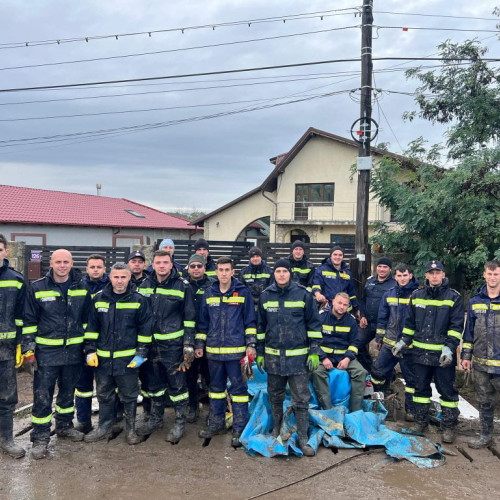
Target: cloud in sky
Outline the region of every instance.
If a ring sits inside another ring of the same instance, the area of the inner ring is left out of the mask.
[[[1,183],[95,194],[95,184],[101,182],[103,195],[124,197],[162,209],[185,208],[211,210],[256,187],[270,172],[269,158],[289,150],[310,125],[349,138],[351,124],[359,115],[359,104],[348,92],[359,87],[359,62],[342,63],[265,71],[63,89],[0,93],[0,140],[19,142],[0,143]],[[0,21],[1,89],[165,76],[360,57],[359,19],[352,10],[332,12],[322,18],[291,20],[290,15],[351,8],[357,4],[342,0],[337,2],[292,0],[286,3],[275,0],[246,2],[225,0],[177,2],[115,0],[106,2],[91,0],[78,3],[53,0],[41,3],[4,2]],[[443,18],[436,15],[450,15],[450,3],[443,0],[399,2],[375,0],[375,25],[390,27],[398,26],[495,30],[494,4],[461,0],[454,2],[452,15],[489,18],[485,20]],[[491,56],[498,55],[498,39],[493,33],[379,28],[374,30],[374,57],[420,57],[437,53],[436,45],[448,38],[458,42],[477,37],[491,48]],[[411,97],[385,93],[373,106],[373,116],[380,124],[379,141],[390,143],[392,151],[399,152],[413,139],[421,135],[433,142],[442,141],[443,128],[422,122],[403,123],[402,111],[415,108]],[[396,66],[406,68],[416,63],[375,61],[375,87],[387,90],[412,91],[416,83],[405,80],[403,72],[381,73],[381,69]],[[167,32],[47,45],[10,48],[5,44],[132,33],[204,25],[208,28]],[[247,112],[243,111],[338,90],[344,92],[328,97]],[[63,142],[54,141],[53,137],[114,129],[118,132],[101,138],[70,136]],[[234,26],[209,26],[227,22],[275,17],[288,18],[287,22],[256,22]],[[333,31],[248,43],[234,43],[251,39],[281,37],[320,30]],[[165,124],[132,133],[117,129],[158,123]],[[39,137],[37,145],[18,140]],[[200,118],[223,113],[232,113],[208,120]],[[429,16],[411,16],[407,13],[433,14]],[[162,52],[151,55],[131,56],[148,52]],[[41,67],[8,68],[37,65]],[[89,59],[101,60],[69,63]]]

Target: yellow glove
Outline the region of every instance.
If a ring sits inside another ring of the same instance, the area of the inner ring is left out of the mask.
[[[91,353],[87,354],[86,358],[86,362],[88,366],[93,367],[97,367],[99,362],[98,361],[98,357],[96,353],[94,352],[95,353]]]
[[[21,367],[23,363],[24,357],[22,354],[21,349],[21,345],[19,344],[18,343],[16,349],[15,368],[17,369]]]

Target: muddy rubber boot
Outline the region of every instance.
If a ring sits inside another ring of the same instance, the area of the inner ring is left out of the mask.
[[[307,444],[308,440],[308,433],[309,419],[308,410],[304,409],[298,410],[294,409],[296,423],[297,427],[298,441],[297,443],[302,452],[305,456],[310,457],[315,456],[315,452],[313,448]]]
[[[184,434],[185,426],[185,417],[186,409],[187,405],[183,404],[184,405],[175,405],[175,419],[173,427],[171,428],[166,437],[165,440],[173,444],[177,444],[180,440]]]
[[[241,432],[235,431],[233,431],[232,434],[231,442],[231,446],[234,448],[238,448],[243,446],[241,442],[240,443]]]
[[[85,435],[84,433],[79,431],[73,427],[67,427],[69,428],[60,429],[56,429],[56,435],[60,438],[68,439],[72,441],[72,442],[76,442],[83,441]]]
[[[144,437],[137,435],[135,428],[136,406],[136,401],[132,402],[124,405],[124,411],[126,427],[126,440],[129,445],[136,445],[144,441]]]
[[[195,406],[189,406],[186,415],[186,422],[189,423],[194,423],[197,421],[198,417],[198,408]]]
[[[206,439],[211,438],[216,435],[225,434],[227,429],[224,420],[219,424],[214,423],[209,417],[207,428],[199,430],[198,437]]]
[[[75,425],[75,429],[78,431],[84,433],[82,434],[87,434],[94,429],[93,425],[92,425],[91,421],[87,421],[83,422],[79,422]]]
[[[493,411],[484,411],[480,410],[480,416],[481,432],[479,438],[472,441],[468,443],[468,446],[473,449],[478,449],[485,448],[491,445],[493,441]]]
[[[428,427],[428,424],[423,423],[419,422],[414,422],[414,424],[407,430],[412,434],[424,434]]]
[[[26,453],[24,449],[16,444],[13,439],[13,421],[12,416],[5,416],[0,419],[0,439],[1,441],[0,448],[3,452],[11,457],[16,459],[24,457]]]
[[[46,457],[48,453],[48,441],[44,440],[34,440],[31,452],[31,457],[36,460],[42,459]]]
[[[156,430],[163,428],[164,414],[164,410],[165,404],[163,396],[161,397],[157,397],[151,398],[151,402],[149,419],[143,424],[136,429],[136,433],[140,436],[144,436],[149,435]]]
[[[84,441],[87,443],[91,443],[107,439],[109,440],[112,436],[113,417],[114,411],[114,403],[113,402],[109,403],[100,403],[99,408],[99,420],[98,427],[88,433],[84,437]]]
[[[454,427],[447,427],[442,430],[442,442],[445,443],[452,444],[455,440],[456,436],[455,429]]]
[[[282,404],[280,409],[276,408],[272,408],[273,424],[272,432],[271,433],[272,437],[277,438],[280,436],[281,426],[283,418],[283,413]]]

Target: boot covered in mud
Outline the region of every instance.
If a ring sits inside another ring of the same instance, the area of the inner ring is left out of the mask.
[[[16,444],[13,439],[13,415],[5,415],[0,418],[0,449],[6,454],[13,458],[21,458],[25,456],[25,450],[21,447]]]
[[[283,405],[280,405],[280,407],[272,407],[273,426],[271,434],[273,438],[278,438],[280,434],[282,421],[283,419]]]
[[[479,438],[472,441],[468,443],[468,446],[473,449],[478,449],[485,448],[489,446],[493,443],[493,409],[494,408],[490,407],[486,409],[480,408],[480,418],[481,432]]]
[[[139,436],[144,436],[149,435],[155,431],[163,427],[165,400],[163,396],[159,397],[154,397],[150,399],[150,410],[149,417],[147,421],[141,425],[137,427],[136,431]]]
[[[227,430],[226,425],[224,420],[220,421],[221,422],[216,422],[209,416],[207,427],[199,431],[198,436],[201,438],[207,439],[211,438],[216,435],[225,434]]]
[[[185,426],[185,415],[187,408],[187,404],[176,404],[174,408],[175,412],[175,418],[174,423],[172,427],[166,436],[165,440],[173,444],[177,444],[180,440],[184,434]]]
[[[144,437],[137,434],[135,429],[136,407],[136,401],[132,401],[124,405],[124,411],[126,427],[126,440],[129,445],[136,445],[144,441]]]
[[[42,459],[46,457],[48,453],[48,448],[49,440],[34,440],[31,452],[31,457],[36,460]]]
[[[308,440],[308,435],[309,417],[307,409],[294,409],[296,423],[297,427],[298,441],[298,445],[304,455],[305,456],[310,457],[315,455],[315,452],[313,448],[307,444]]]
[[[84,436],[84,442],[91,443],[111,438],[113,433],[112,428],[113,428],[114,412],[114,403],[112,402],[110,403],[100,403],[99,408],[99,420],[98,427],[94,429],[88,433]]]

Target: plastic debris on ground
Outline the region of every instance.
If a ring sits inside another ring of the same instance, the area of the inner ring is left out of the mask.
[[[328,410],[320,410],[311,384],[311,398],[309,408],[309,444],[316,452],[320,445],[330,448],[355,448],[384,447],[387,454],[397,460],[405,459],[422,468],[430,468],[440,466],[446,462],[439,445],[426,438],[404,434],[389,429],[384,425],[387,411],[380,400],[364,400],[363,409],[349,414],[349,404],[350,384],[348,372],[334,369],[329,372],[329,381],[333,407]],[[267,392],[267,375],[259,373],[254,364],[254,378],[248,382],[249,392],[253,397],[250,406],[250,419],[241,436],[240,440],[248,453],[252,455],[260,454],[267,457],[291,455],[302,456],[302,452],[298,446],[295,420],[288,391],[284,404],[284,416],[279,438],[273,438],[270,433],[273,426],[271,409]]]

